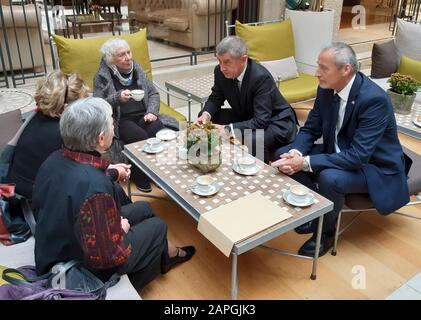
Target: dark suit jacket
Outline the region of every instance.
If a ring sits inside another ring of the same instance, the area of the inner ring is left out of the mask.
[[[233,127],[241,130],[246,129],[265,129],[271,124],[282,126],[281,120],[289,119],[297,124],[295,113],[280,93],[270,73],[263,67],[249,58],[246,71],[242,82],[240,96],[238,96],[235,86],[237,86],[233,79],[227,79],[220,70],[219,66],[215,67],[214,74],[214,85],[210,96],[204,107],[203,111],[208,111],[213,118],[221,109],[226,99],[239,121],[233,123]]]
[[[330,168],[345,170],[362,170],[366,178],[370,196],[376,209],[382,214],[388,214],[405,205],[409,200],[407,181],[405,170],[404,154],[397,135],[397,127],[390,99],[386,93],[373,82],[361,73],[358,73],[352,86],[346,108],[342,127],[338,134],[338,142],[341,153],[329,153],[334,151],[331,147],[335,136],[329,136],[328,132],[335,121],[331,107],[334,91],[329,89],[323,89],[319,87],[314,107],[291,148],[296,148],[305,155],[309,153],[313,146],[314,141],[323,135],[323,153],[310,156],[310,162],[313,172],[317,173],[325,169]]]

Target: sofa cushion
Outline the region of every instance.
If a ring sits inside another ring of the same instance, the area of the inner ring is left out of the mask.
[[[25,242],[9,246],[4,246],[0,244],[0,265],[12,268],[15,268],[27,265],[35,266],[34,255],[34,250],[35,240],[33,236]],[[127,275],[123,275],[117,284],[107,290],[107,295],[106,300],[140,300],[141,298],[132,285]]]
[[[259,61],[267,61],[276,60],[293,56],[295,55],[294,42],[291,20],[289,19],[278,23],[271,23],[255,26],[243,24],[238,21],[235,22],[235,34],[240,37],[246,42],[248,49],[248,55],[254,60]]]
[[[315,97],[317,93],[318,81],[317,77],[302,73],[300,73],[298,78],[280,82],[279,87],[280,92],[289,103],[293,103],[306,100],[311,99]]]
[[[372,50],[372,61],[371,78],[381,78],[388,77],[397,70],[398,66],[398,57],[395,44],[393,40],[384,43],[380,43],[382,44],[375,43]]]
[[[298,71],[297,65],[293,56],[279,60],[269,61],[262,61],[261,63],[271,74],[275,81],[283,81],[296,78],[299,76]]]
[[[418,24],[405,21],[401,19],[397,19],[397,30],[395,38],[395,43],[399,57],[406,56],[417,61],[421,61],[421,24]]]
[[[188,17],[172,17],[164,20],[164,26],[169,27],[171,30],[180,31],[182,32],[188,30],[189,26],[189,24]]]
[[[405,75],[409,75],[415,78],[416,80],[421,81],[421,61],[417,61],[413,59],[409,58],[405,56],[402,56],[401,59],[399,67],[398,72]]]
[[[93,79],[99,67],[101,58],[100,49],[104,42],[112,37],[107,36],[83,39],[74,39],[66,38],[56,35],[52,36],[57,45],[57,49],[60,62],[60,67],[63,72],[68,73],[79,73],[86,84],[92,88],[93,86]],[[127,41],[131,49],[135,61],[140,64],[149,79],[152,80],[151,66],[147,42],[147,31],[144,29],[135,33],[117,37]]]

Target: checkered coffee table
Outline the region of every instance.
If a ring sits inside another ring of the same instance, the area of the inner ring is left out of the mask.
[[[415,101],[412,107],[412,110],[410,114],[406,115],[395,113],[395,116],[398,128],[398,131],[405,134],[413,137],[417,139],[421,140],[421,127],[419,127],[413,123],[413,119],[416,119],[420,114],[421,116],[421,102],[420,102]]]
[[[333,203],[314,192],[315,203],[308,207],[300,208],[289,205],[283,199],[283,192],[288,189],[290,185],[298,183],[257,159],[257,164],[262,168],[255,176],[245,176],[235,173],[232,169],[232,164],[237,157],[244,155],[244,150],[225,141],[222,146],[222,163],[217,170],[208,174],[215,178],[221,187],[218,193],[209,197],[201,197],[191,192],[191,187],[196,178],[203,173],[184,160],[177,158],[177,140],[164,143],[166,150],[157,154],[148,154],[143,151],[144,141],[131,144],[125,146],[124,154],[137,166],[142,170],[176,202],[198,222],[200,215],[211,210],[257,191],[291,214],[291,217],[247,239],[235,244],[231,253],[232,261],[232,299],[237,297],[237,256],[243,253],[262,245],[266,242],[307,222],[320,217],[322,226],[323,215],[333,209]],[[312,280],[316,277],[317,256],[304,258],[313,260]],[[258,208],[256,208],[256,219],[258,219]],[[318,234],[321,235],[321,227]]]

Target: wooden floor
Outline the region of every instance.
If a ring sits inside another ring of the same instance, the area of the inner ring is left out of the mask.
[[[394,214],[384,217],[375,213],[364,213],[340,238],[337,257],[326,253],[319,261],[317,280],[310,281],[311,261],[273,254],[258,248],[239,256],[238,261],[239,299],[384,299],[412,277],[421,271],[421,220],[412,219]],[[182,246],[192,244],[196,246],[197,252],[192,260],[177,267],[165,275],[160,276],[139,292],[143,299],[230,299],[231,269],[230,260],[197,231],[196,222],[177,205],[171,201],[145,199],[151,202],[158,216],[165,220],[169,227],[168,237],[174,244]],[[309,236],[299,235],[292,231],[270,242],[269,246],[296,251]],[[401,143],[421,155],[421,142],[400,134]],[[421,217],[421,206],[401,209],[400,211]],[[365,284],[365,288],[353,288],[353,283]],[[163,195],[162,191],[155,188],[153,193]],[[365,283],[360,281],[365,273]],[[343,219],[349,221],[350,214]]]

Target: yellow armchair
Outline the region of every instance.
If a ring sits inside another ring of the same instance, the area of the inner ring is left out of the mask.
[[[101,59],[100,48],[104,42],[111,38],[107,36],[82,39],[71,39],[56,35],[52,35],[52,39],[56,47],[55,58],[56,63],[64,73],[79,73],[86,84],[92,88],[94,76],[98,69]],[[148,79],[152,81],[152,70],[148,48],[146,34],[146,28],[135,33],[118,37],[127,41],[132,51],[134,60],[139,63],[146,74]],[[166,104],[161,101],[160,108],[160,113],[173,117],[179,122],[183,122],[187,120],[182,114],[176,111]]]
[[[268,23],[259,25],[243,24],[238,21],[235,22],[235,34],[240,37],[246,42],[248,49],[248,55],[254,60],[258,62],[276,60],[295,56],[294,38],[291,20],[288,19],[282,22]],[[318,80],[315,76],[304,73],[299,73],[299,77],[294,79],[278,82],[278,87],[285,99],[290,103],[294,103],[315,98],[317,92]]]

